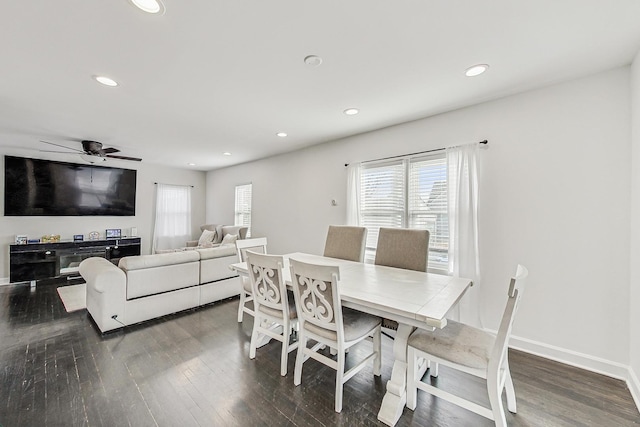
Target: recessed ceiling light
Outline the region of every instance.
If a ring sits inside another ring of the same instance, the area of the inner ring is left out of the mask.
[[[164,6],[160,0],[130,0],[132,4],[140,9],[145,12],[155,14],[163,14],[165,10]]]
[[[323,61],[322,58],[316,55],[309,55],[304,58],[304,63],[309,66],[312,67],[316,67],[322,64]]]
[[[489,67],[489,65],[485,64],[478,64],[468,68],[465,72],[465,76],[472,77],[477,76],[485,72]]]
[[[104,76],[98,76],[100,75],[96,76],[93,76],[95,80],[102,84],[106,86],[113,87],[119,86],[118,85],[118,83],[114,80],[108,77]]]
[[[223,155],[226,156],[231,156],[231,153],[229,152],[224,152]]]
[[[288,135],[288,134],[284,132],[280,132],[276,134],[279,137],[287,137]]]
[[[193,163],[188,163],[188,166],[194,166],[197,164]]]
[[[344,114],[349,115],[355,115],[359,113],[359,110],[355,108],[349,108],[344,110]]]

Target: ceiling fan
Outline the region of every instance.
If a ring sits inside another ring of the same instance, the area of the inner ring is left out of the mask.
[[[105,161],[109,158],[134,161],[140,161],[143,159],[139,158],[117,155],[114,154],[120,152],[120,150],[116,148],[110,147],[103,148],[103,144],[100,142],[88,140],[84,140],[80,141],[82,145],[82,149],[75,148],[42,140],[39,141],[43,143],[56,146],[75,151],[81,154],[81,156],[89,156],[85,159],[91,163],[95,163],[97,161]],[[56,151],[40,150],[46,152],[65,153],[61,151]]]

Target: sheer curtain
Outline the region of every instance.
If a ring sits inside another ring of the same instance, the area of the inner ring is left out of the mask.
[[[347,212],[346,225],[359,226],[360,218],[360,163],[350,164],[347,170]]]
[[[478,169],[479,143],[474,143],[466,145],[447,149],[448,197],[449,232],[449,274],[472,279],[474,284],[466,293],[459,304],[459,321],[475,326],[482,327],[479,312],[479,294],[480,278],[478,240]]]
[[[191,239],[191,187],[165,184],[157,184],[155,224],[153,238],[153,252],[163,249],[170,249],[184,247],[187,241]]]

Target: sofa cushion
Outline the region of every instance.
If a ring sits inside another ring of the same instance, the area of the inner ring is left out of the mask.
[[[124,270],[127,271],[150,268],[151,267],[155,267],[199,261],[200,257],[199,251],[189,250],[187,251],[174,252],[150,255],[144,255],[124,257],[120,260],[118,266]]]
[[[197,285],[199,284],[200,270],[199,254],[196,250],[170,253],[125,257],[120,260],[119,267],[125,271],[127,278],[127,287],[126,296],[128,300],[171,291]]]
[[[221,228],[221,232],[223,237],[228,234],[233,234],[237,235],[239,239],[243,239],[246,238],[246,233],[248,228],[245,226],[224,226]]]
[[[201,235],[198,241],[198,246],[204,246],[208,244],[213,244],[213,243],[216,238],[216,231],[204,230]]]
[[[234,245],[224,245],[226,246],[221,246],[210,248],[203,249],[198,247],[197,252],[199,255],[201,260],[230,256],[231,255],[236,255],[236,250]]]

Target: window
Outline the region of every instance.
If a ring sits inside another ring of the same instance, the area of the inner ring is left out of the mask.
[[[191,239],[191,186],[180,186],[164,184],[157,184],[156,203],[156,212],[153,245],[153,250],[178,248],[185,246],[187,240]]]
[[[239,226],[245,226],[249,228],[246,235],[248,239],[251,235],[251,213],[252,191],[252,184],[246,184],[242,185],[235,186],[235,212],[234,225]]]
[[[365,257],[368,262],[375,260],[375,249],[380,227],[429,229],[430,233],[429,256],[429,269],[448,270],[449,229],[448,218],[447,175],[446,157],[444,153],[434,155],[363,164],[360,170],[359,189],[360,187],[359,225],[367,227],[367,251]]]

